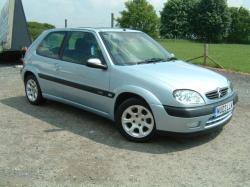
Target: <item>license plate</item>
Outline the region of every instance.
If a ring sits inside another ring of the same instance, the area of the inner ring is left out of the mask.
[[[229,103],[216,107],[215,112],[215,116],[217,117],[222,116],[222,115],[227,113],[231,111],[232,111],[234,106],[233,101],[229,102]]]

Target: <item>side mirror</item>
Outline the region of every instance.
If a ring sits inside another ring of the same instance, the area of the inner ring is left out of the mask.
[[[107,70],[108,66],[107,68],[107,65],[102,64],[101,60],[96,58],[93,58],[88,60],[86,65],[89,67],[99,69]]]
[[[175,54],[171,53],[170,56],[171,58],[175,58]]]

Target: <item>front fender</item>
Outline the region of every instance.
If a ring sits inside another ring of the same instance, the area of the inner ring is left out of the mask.
[[[149,106],[158,105],[162,105],[162,104],[158,98],[151,92],[143,88],[137,86],[131,85],[128,85],[121,87],[114,90],[115,96],[113,105],[113,109],[115,109],[115,104],[117,99],[120,95],[124,93],[128,93],[135,94],[143,98],[149,105]],[[111,113],[114,115],[114,112]],[[114,118],[114,116],[111,117]]]

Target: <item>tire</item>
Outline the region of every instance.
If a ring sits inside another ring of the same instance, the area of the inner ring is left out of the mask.
[[[25,80],[25,89],[26,97],[28,100],[30,104],[35,105],[39,105],[45,102],[45,100],[42,96],[42,93],[38,82],[35,76],[33,75],[28,75],[26,79]]]
[[[118,108],[116,112],[116,123],[118,127],[121,134],[126,138],[131,141],[136,142],[142,142],[140,143],[146,142],[150,140],[155,136],[156,132],[156,127],[154,117],[152,112],[150,108],[143,100],[135,98],[131,98],[123,102]]]

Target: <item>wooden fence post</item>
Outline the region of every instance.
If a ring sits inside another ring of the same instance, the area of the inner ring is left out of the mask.
[[[114,26],[114,22],[115,18],[114,17],[114,13],[111,13],[111,28],[115,27]]]
[[[204,64],[206,67],[207,63],[207,59],[209,55],[208,46],[208,44],[204,44]]]
[[[225,68],[217,62],[212,58],[209,56],[209,46],[208,44],[204,44],[204,54],[201,56],[194,58],[186,60],[188,62],[190,62],[194,60],[203,58],[204,60],[204,64],[202,65],[207,66],[208,59],[209,60],[211,61],[219,67],[223,69]]]
[[[69,27],[68,26],[68,21],[69,20],[65,19],[65,28]]]

